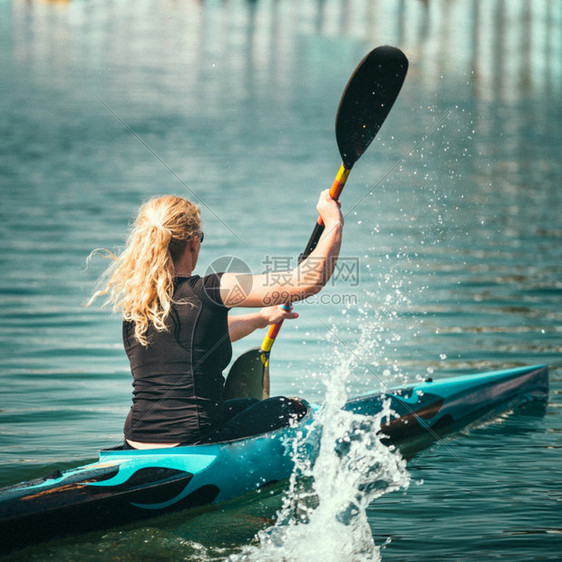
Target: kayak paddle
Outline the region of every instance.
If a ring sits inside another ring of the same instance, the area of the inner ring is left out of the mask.
[[[333,199],[338,200],[353,166],[372,142],[388,115],[400,91],[408,69],[408,59],[397,47],[383,46],[374,49],[360,62],[349,80],[341,98],[336,117],[336,139],[342,162],[329,193]],[[225,386],[225,399],[251,396],[260,399],[267,398],[269,394],[269,357],[271,349],[283,323],[279,322],[269,328],[260,348],[251,349],[237,358],[230,371]],[[299,263],[306,259],[316,247],[325,227],[320,216],[304,251],[299,257]]]

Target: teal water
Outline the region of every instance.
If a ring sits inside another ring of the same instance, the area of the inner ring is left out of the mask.
[[[86,259],[93,248],[119,248],[139,204],[151,195],[171,192],[186,195],[202,205],[206,235],[198,273],[222,255],[237,255],[257,273],[273,263],[295,262],[313,227],[318,192],[331,184],[340,163],[332,128],[340,95],[356,63],[372,48],[383,43],[399,46],[410,59],[410,70],[400,97],[372,146],[354,167],[342,199],[346,222],[342,256],[348,265],[318,299],[299,305],[300,319],[283,328],[272,354],[273,391],[323,400],[340,355],[355,349],[362,336],[361,361],[346,366],[345,387],[350,394],[427,375],[442,376],[543,362],[550,366],[551,390],[548,406],[491,418],[412,455],[406,463],[411,485],[375,498],[365,511],[378,556],[385,560],[558,559],[562,543],[562,281],[561,121],[562,115],[562,3],[555,1],[320,0],[305,3],[294,0],[183,2],[74,0],[67,2],[0,0],[0,146],[0,241],[0,338],[2,403],[0,407],[0,483],[11,483],[95,457],[98,449],[118,443],[130,399],[130,374],[120,342],[120,320],[108,311],[84,307],[104,264],[99,258],[86,267]],[[158,559],[223,560],[254,544],[248,559],[260,560],[259,531],[270,529],[284,493],[281,489],[271,496],[250,496],[211,513],[175,515],[158,522],[33,548],[21,555],[31,559]],[[281,561],[315,543],[305,527],[271,555]],[[262,333],[235,345],[235,354],[260,344]],[[359,540],[352,524],[340,543]]]

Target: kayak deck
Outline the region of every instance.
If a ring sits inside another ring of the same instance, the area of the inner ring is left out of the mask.
[[[150,450],[112,450],[102,451],[98,462],[61,472],[57,471],[45,477],[0,489],[0,552],[67,534],[103,529],[144,519],[161,513],[218,503],[288,478],[293,470],[293,462],[287,444],[296,439],[303,427],[312,423],[319,406],[309,406],[309,411],[297,427],[287,427],[268,433],[228,442]],[[477,417],[500,406],[515,406],[533,400],[545,400],[548,395],[548,370],[546,366],[533,366],[424,382],[394,389],[366,394],[349,400],[343,409],[365,416],[381,413],[385,401],[390,401],[392,415],[385,419],[381,430],[390,440],[397,442],[425,432],[432,433]]]
[[[383,424],[381,431],[394,441],[399,441],[421,433],[434,431],[461,423],[493,409],[499,405],[510,405],[515,407],[530,401],[545,401],[548,396],[548,368],[543,365],[530,367],[524,367],[472,375],[461,376],[435,381],[431,379],[396,390],[391,389],[378,395],[366,394],[349,400],[345,406],[346,410],[365,415],[374,415],[381,411],[384,400],[390,400],[390,408],[393,413],[392,417]]]

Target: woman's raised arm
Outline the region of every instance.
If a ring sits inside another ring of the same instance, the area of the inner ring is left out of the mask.
[[[291,304],[319,292],[329,280],[335,268],[341,245],[343,224],[343,217],[339,203],[330,197],[329,190],[325,190],[320,195],[317,206],[318,212],[324,223],[325,228],[317,246],[307,259],[303,260],[295,269],[284,272],[279,272],[274,276],[267,274],[243,276],[239,274],[227,273],[222,275],[220,288],[222,301],[227,307],[259,307],[284,304]]]

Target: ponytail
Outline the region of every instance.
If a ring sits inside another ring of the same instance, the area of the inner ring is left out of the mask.
[[[98,296],[109,295],[104,305],[112,304],[115,311],[121,311],[124,320],[134,323],[136,339],[144,346],[148,346],[147,331],[150,324],[158,331],[166,331],[166,320],[169,314],[173,298],[175,269],[174,262],[183,252],[189,240],[200,234],[201,230],[200,210],[196,205],[185,199],[169,195],[150,200],[142,206],[128,238],[125,250],[117,257],[109,253],[114,260],[113,264],[106,270],[101,279],[103,288],[95,292],[88,304],[89,306]]]

